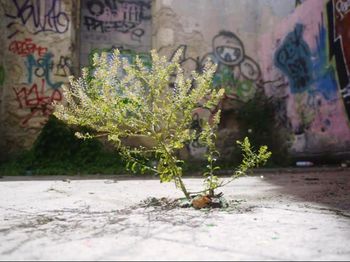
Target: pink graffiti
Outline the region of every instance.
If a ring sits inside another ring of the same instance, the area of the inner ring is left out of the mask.
[[[52,102],[57,101],[62,101],[62,96],[61,92],[57,89],[53,89],[51,95],[46,95],[45,85],[45,81],[43,78],[41,81],[41,88],[35,82],[29,89],[25,86],[19,89],[20,90],[13,88],[16,95],[16,98],[19,104],[19,109],[27,109],[31,111],[22,119],[21,124],[23,126],[27,125],[28,121],[37,116],[38,117],[42,116],[47,118],[53,111]]]
[[[28,38],[27,38],[22,41],[12,41],[9,46],[9,50],[12,52],[21,56],[24,57],[29,56],[27,55],[38,53],[36,54],[40,57],[44,56],[44,55],[48,50],[47,48],[39,46],[32,42],[32,39]]]

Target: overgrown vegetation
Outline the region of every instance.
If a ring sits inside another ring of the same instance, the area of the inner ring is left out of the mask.
[[[20,155],[13,158],[0,166],[0,174],[7,175],[65,175],[88,174],[114,174],[124,172],[124,163],[116,150],[112,151],[106,150],[102,143],[98,139],[83,140],[79,139],[74,135],[77,130],[84,131],[88,130],[85,128],[76,128],[70,127],[62,121],[57,119],[55,116],[50,116],[49,120],[42,130],[31,150],[25,152]]]
[[[55,116],[72,125],[85,126],[97,132],[76,132],[79,138],[88,139],[98,136],[106,136],[111,141],[126,160],[131,171],[151,172],[157,174],[162,182],[174,181],[176,186],[181,189],[188,201],[194,203],[198,202],[198,198],[193,199],[193,195],[200,197],[199,202],[210,199],[216,197],[214,190],[229,183],[234,179],[245,174],[250,169],[266,162],[271,155],[266,146],[261,146],[257,152],[253,152],[248,137],[238,144],[243,152],[242,162],[233,172],[231,179],[227,180],[221,180],[214,174],[219,168],[216,163],[218,153],[215,148],[216,129],[220,121],[220,111],[216,114],[212,123],[205,123],[199,134],[191,128],[193,110],[199,106],[209,108],[216,106],[224,93],[223,89],[217,90],[212,87],[212,81],[216,66],[210,62],[206,64],[201,73],[193,72],[187,80],[179,62],[182,50],[178,51],[170,63],[165,57],[161,57],[153,50],[151,54],[151,66],[146,66],[140,58],[136,57],[135,64],[131,64],[125,59],[121,59],[119,51],[115,50],[113,55],[108,57],[106,53],[94,55],[93,64],[94,70],[93,75],[89,74],[87,69],[83,70],[82,77],[77,79],[70,78],[70,88],[64,87],[64,95],[67,101],[66,105],[56,105]],[[201,143],[207,146],[207,170],[204,174],[204,189],[195,193],[189,192],[183,181],[183,161],[177,157],[177,151],[199,136]],[[125,141],[133,137],[145,137],[148,145],[129,146]]]
[[[274,167],[289,166],[291,163],[291,159],[288,152],[288,145],[290,137],[288,137],[289,132],[276,120],[276,113],[275,98],[269,98],[264,94],[262,90],[258,90],[253,98],[242,104],[238,110],[237,119],[240,125],[240,139],[249,136],[251,144],[256,148],[258,148],[263,145],[267,145],[270,150],[274,152],[267,164],[270,167]],[[235,155],[237,159],[240,159],[240,152],[236,151]]]

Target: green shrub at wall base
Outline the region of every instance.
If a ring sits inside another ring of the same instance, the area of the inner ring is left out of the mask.
[[[268,147],[273,153],[266,166],[274,167],[289,166],[291,163],[291,158],[288,152],[289,141],[288,132],[282,125],[284,123],[279,123],[276,119],[276,110],[274,98],[268,98],[263,92],[257,92],[253,98],[242,105],[238,111],[237,118],[240,125],[240,139],[241,139],[249,135],[250,141],[254,148],[258,148],[262,145],[267,145]],[[240,152],[237,152],[237,156],[240,157]]]
[[[72,160],[78,161],[82,164],[88,163],[95,160],[97,153],[101,152],[102,146],[98,140],[81,140],[76,138],[74,134],[74,130],[52,115],[49,120],[38,137],[33,147],[34,158],[43,161],[59,161]]]
[[[52,115],[36,140],[31,150],[24,152],[10,161],[5,163],[0,166],[0,174],[5,175],[63,175],[86,174],[111,174],[122,173],[125,163],[123,163],[117,151],[108,151],[98,139],[91,139],[85,140],[79,139],[74,135],[76,131],[91,131],[84,128],[75,129],[67,125]]]

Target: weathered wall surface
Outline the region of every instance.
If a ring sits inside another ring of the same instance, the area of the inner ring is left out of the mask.
[[[200,70],[204,63],[209,58],[218,64],[218,69],[214,78],[214,84],[216,88],[223,87],[226,91],[226,97],[220,107],[224,111],[219,136],[222,156],[230,156],[231,151],[234,147],[239,129],[235,120],[234,111],[240,103],[245,102],[253,97],[262,79],[258,58],[258,47],[257,36],[263,32],[267,32],[287,15],[293,12],[295,8],[295,1],[251,0],[239,0],[235,1],[221,0],[193,0],[189,1],[183,0],[161,0],[155,2],[153,22],[153,47],[157,49],[163,54],[171,57],[179,48],[183,48],[184,52],[181,59],[183,66],[189,70]],[[211,111],[199,107],[194,113],[193,128],[200,130],[202,121],[208,121],[215,109]],[[206,149],[196,141],[189,146],[190,155],[200,157]]]
[[[1,53],[0,75],[1,101],[1,108],[0,121],[2,126],[1,153],[5,156],[19,149],[29,148],[52,112],[50,103],[54,101],[62,101],[61,85],[67,81],[67,76],[73,72],[74,68],[76,46],[75,45],[75,14],[71,12],[76,9],[77,1],[63,0],[48,0],[44,1],[32,0],[1,0],[1,27],[0,31]]]
[[[49,104],[54,101],[63,101],[60,86],[67,81],[67,76],[73,72],[78,73],[78,66],[87,66],[92,53],[118,48],[123,49],[122,54],[132,62],[136,53],[144,53],[154,48],[170,58],[179,48],[183,48],[182,64],[189,70],[201,69],[208,57],[218,63],[218,68],[214,80],[215,88],[224,87],[227,95],[220,105],[224,112],[219,135],[223,155],[228,155],[239,129],[235,116],[236,107],[252,98],[258,89],[264,90],[266,94],[279,98],[277,111],[279,120],[290,132],[293,138],[291,151],[295,154],[312,154],[329,152],[336,153],[350,150],[349,119],[350,115],[349,74],[350,58],[350,0],[307,0],[295,8],[296,0],[190,0],[140,0],[136,1],[100,0],[0,0],[0,46],[0,111],[1,153],[6,155],[12,151],[30,147],[52,111]],[[194,113],[193,128],[200,130],[203,121],[209,121],[216,109],[210,110],[199,107]],[[187,148],[192,156],[201,156],[205,149],[196,141]],[[76,30],[79,34],[80,42],[76,42]],[[150,59],[145,53],[144,58]]]
[[[350,134],[349,123],[350,109],[349,98],[350,34],[350,5],[348,0],[329,0],[325,1],[313,0],[308,0],[296,9],[293,14],[273,28],[272,32],[261,37],[259,41],[261,47],[259,51],[260,65],[266,93],[270,96],[279,97],[281,101],[278,113],[281,121],[290,131],[293,136],[292,153],[300,155],[327,153],[341,153],[350,149]]]
[[[112,0],[81,0],[81,7],[80,34],[80,62],[83,67],[89,65],[89,58],[94,52],[98,52],[102,50],[107,51],[115,48],[140,52],[148,52],[151,48],[151,0],[126,1]]]

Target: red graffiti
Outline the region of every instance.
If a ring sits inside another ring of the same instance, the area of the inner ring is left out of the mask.
[[[43,78],[41,81],[41,87],[39,88],[37,84],[33,84],[31,88],[23,87],[18,90],[13,88],[16,95],[17,100],[21,109],[28,109],[31,111],[21,120],[21,125],[26,125],[33,117],[38,116],[48,117],[53,112],[52,103],[55,101],[62,101],[62,96],[61,92],[57,89],[53,89],[51,95],[47,95],[45,91],[45,81]]]
[[[32,39],[28,38],[27,38],[22,41],[12,41],[9,46],[9,50],[12,52],[21,56],[24,57],[29,56],[27,55],[38,53],[36,54],[40,57],[44,56],[44,55],[48,50],[47,48],[39,46],[32,42]]]

